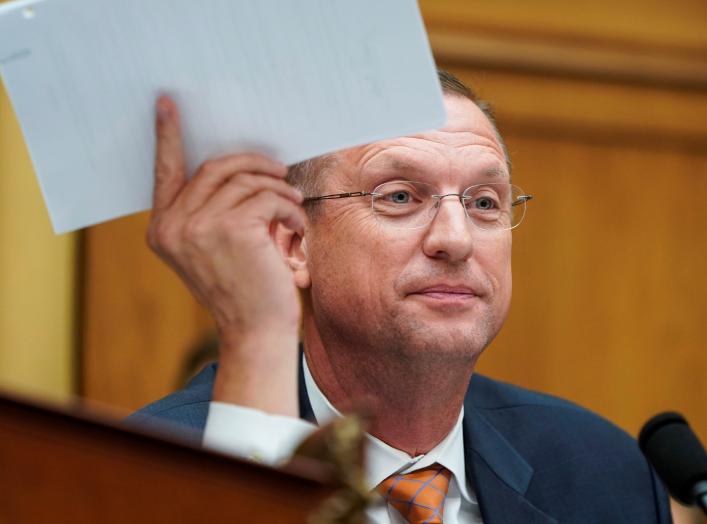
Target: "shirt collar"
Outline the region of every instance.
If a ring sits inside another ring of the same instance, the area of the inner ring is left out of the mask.
[[[462,424],[464,413],[463,406],[455,425],[445,439],[426,454],[415,457],[411,457],[406,453],[390,446],[374,436],[366,434],[366,479],[368,488],[372,490],[387,477],[398,472],[405,473],[439,463],[451,471],[455,479],[463,498],[468,502],[477,503],[467,486],[465,464]],[[305,385],[314,415],[318,424],[323,425],[338,417],[342,416],[321,391],[313,378],[303,354],[303,366]]]

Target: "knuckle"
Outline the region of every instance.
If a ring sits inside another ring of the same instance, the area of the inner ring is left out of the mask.
[[[277,196],[272,190],[264,189],[257,192],[252,198],[253,203],[259,205],[273,204]]]
[[[236,186],[249,186],[253,184],[252,176],[247,173],[241,172],[236,172],[230,176],[227,182],[229,185]]]
[[[261,218],[270,214],[272,209],[275,195],[271,192],[265,190],[261,190],[255,192],[242,202],[240,206],[241,214],[245,219]]]
[[[268,158],[258,153],[252,152],[246,152],[238,155],[239,159],[245,164],[250,166],[254,164],[258,164],[262,162]]]
[[[168,253],[173,252],[176,238],[175,231],[169,221],[163,220],[158,220],[151,223],[147,232],[147,238],[148,244],[152,250],[158,253]]]
[[[171,170],[170,165],[163,156],[158,156],[155,160],[154,169],[154,173],[157,180],[161,180],[169,176]]]
[[[155,128],[155,135],[157,140],[157,144],[160,150],[167,146],[172,136],[170,131],[167,126],[162,124],[158,124]]]
[[[204,174],[211,175],[217,173],[219,170],[220,162],[215,159],[211,159],[202,163],[198,171],[198,174]]]
[[[185,224],[184,231],[184,237],[187,242],[193,245],[200,245],[203,241],[208,228],[203,220],[193,219]]]
[[[243,183],[248,181],[248,174],[238,171],[230,174],[226,183],[232,185],[239,185]]]

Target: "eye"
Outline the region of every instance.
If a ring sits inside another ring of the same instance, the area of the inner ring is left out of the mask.
[[[495,200],[489,197],[481,197],[473,200],[472,204],[474,208],[485,211],[487,210],[491,210],[497,207]]]
[[[392,192],[388,195],[388,199],[393,203],[402,204],[409,203],[412,198],[410,192],[401,190]]]

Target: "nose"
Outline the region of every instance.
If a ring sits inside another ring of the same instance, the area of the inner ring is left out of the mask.
[[[422,250],[428,257],[453,262],[458,262],[466,260],[472,255],[474,242],[473,237],[473,225],[467,215],[457,195],[448,195],[437,202],[436,214],[430,224],[423,240]]]

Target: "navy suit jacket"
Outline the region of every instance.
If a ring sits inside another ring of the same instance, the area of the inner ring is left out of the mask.
[[[647,524],[672,522],[667,495],[661,483],[641,453],[634,439],[608,421],[567,401],[530,391],[474,374],[465,399],[463,427],[466,474],[477,496],[484,524],[605,524],[612,523]],[[216,366],[212,364],[203,369],[185,388],[146,407],[131,416],[127,422],[144,426],[169,427],[186,437],[200,440],[207,416]],[[300,417],[315,421],[300,368]]]

